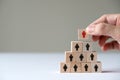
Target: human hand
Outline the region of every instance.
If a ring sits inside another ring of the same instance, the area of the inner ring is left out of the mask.
[[[115,49],[120,50],[120,14],[106,14],[108,15],[104,15],[102,16],[98,19],[92,23],[86,28],[86,32],[91,35],[92,35],[93,42],[94,41],[98,41],[100,46],[103,51],[109,50],[111,49]],[[111,38],[114,39],[110,42],[107,42],[108,38],[109,39]]]

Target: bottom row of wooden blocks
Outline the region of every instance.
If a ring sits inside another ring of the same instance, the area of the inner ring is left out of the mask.
[[[61,62],[60,65],[60,72],[63,73],[88,73],[86,72],[90,73],[94,72],[92,73],[96,72],[101,73],[102,69],[101,66],[101,62],[99,61],[97,62],[87,62],[77,63],[79,62],[69,63]]]

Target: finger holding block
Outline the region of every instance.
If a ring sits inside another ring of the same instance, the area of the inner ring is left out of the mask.
[[[81,41],[71,41],[71,51],[74,52],[82,52],[83,48],[83,42]]]
[[[93,44],[91,40],[91,36],[87,34],[85,29],[78,29],[78,40],[80,41],[71,41],[71,51],[65,51],[65,62],[61,62],[60,65],[60,73],[98,73],[102,72],[102,65],[100,61],[97,61],[97,55],[96,51],[93,51],[92,47],[93,45],[91,44]]]

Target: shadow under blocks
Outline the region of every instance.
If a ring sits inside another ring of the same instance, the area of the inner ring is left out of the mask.
[[[87,34],[85,30],[86,29],[79,29],[78,32],[78,41],[71,41],[71,51],[65,51],[65,62],[61,62],[60,65],[60,73],[101,73],[102,71],[102,67],[101,67],[102,65],[100,61],[97,61],[97,52],[95,51],[93,51],[91,38],[90,35]]]

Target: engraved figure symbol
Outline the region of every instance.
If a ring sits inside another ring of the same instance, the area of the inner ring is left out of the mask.
[[[72,63],[73,58],[72,53],[69,57],[69,58]]]
[[[86,36],[86,32],[84,30],[82,33],[82,37],[85,38]]]
[[[79,45],[77,43],[75,46],[76,51],[78,51],[79,47]]]
[[[75,63],[74,67],[73,67],[75,72],[76,72],[78,67]]]
[[[67,67],[66,63],[63,67],[63,68],[66,73],[67,69]]]
[[[98,65],[96,65],[94,67],[96,73],[98,70]]]
[[[88,65],[86,63],[84,67],[86,72],[87,70],[88,72]]]
[[[86,50],[89,51],[90,46],[87,42],[86,46]]]
[[[94,59],[94,55],[92,54],[91,53],[90,57],[93,62]]]
[[[82,53],[79,57],[81,62],[82,61],[83,61],[84,56],[83,55]]]

